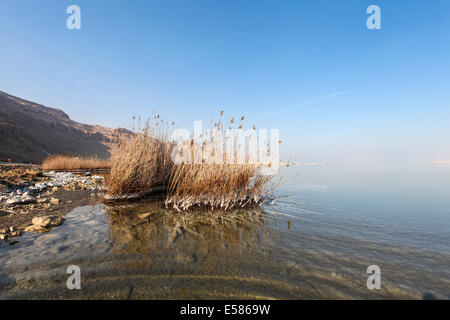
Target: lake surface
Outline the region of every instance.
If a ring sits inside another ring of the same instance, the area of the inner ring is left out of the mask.
[[[450,299],[450,165],[412,165],[408,167],[344,167],[331,166],[293,166],[282,170],[283,182],[277,193],[284,196],[271,208],[236,211],[222,216],[194,211],[190,216],[166,211],[159,201],[113,207],[102,205],[81,207],[66,215],[64,224],[44,234],[26,233],[16,245],[0,244],[0,299],[72,298],[105,299],[409,299]],[[70,275],[65,272],[70,265],[79,266],[81,271],[81,290],[68,290],[65,283]],[[381,271],[381,290],[368,290],[366,283],[369,276],[366,272],[369,265],[378,265]]]

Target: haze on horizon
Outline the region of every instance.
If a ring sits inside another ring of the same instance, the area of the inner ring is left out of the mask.
[[[174,121],[191,130],[194,120],[202,120],[207,123],[218,118],[220,110],[224,110],[226,118],[245,116],[248,127],[280,129],[282,159],[290,158],[294,161],[320,161],[362,163],[424,163],[447,164],[450,159],[450,58],[450,1],[438,0],[431,5],[425,1],[348,1],[342,2],[316,1],[163,1],[49,0],[42,2],[18,0],[3,0],[0,4],[0,37],[5,49],[0,51],[0,90],[27,100],[62,109],[75,121],[112,127],[132,127],[132,116],[150,117],[154,110],[168,121]],[[366,26],[366,9],[371,3],[381,7],[382,30],[369,30]],[[82,14],[82,30],[66,29],[66,8],[73,4],[80,6]]]

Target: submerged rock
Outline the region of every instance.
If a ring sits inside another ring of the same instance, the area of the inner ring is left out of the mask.
[[[177,239],[185,233],[185,231],[183,227],[182,227],[180,223],[177,223],[175,227],[171,230],[169,237],[169,241],[168,246],[170,246],[174,244]]]
[[[30,225],[32,226],[28,226],[23,230],[26,232],[43,232],[48,231],[48,229],[35,225]]]
[[[147,212],[147,213],[138,214],[138,217],[141,219],[145,219],[153,214],[151,212]]]

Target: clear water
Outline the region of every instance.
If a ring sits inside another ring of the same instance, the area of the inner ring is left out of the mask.
[[[24,298],[157,299],[348,299],[420,299],[427,298],[450,299],[450,166],[416,166],[406,167],[342,167],[338,166],[290,167],[282,170],[283,183],[277,193],[292,196],[281,199],[275,207],[258,210],[234,212],[224,216],[194,212],[188,216],[166,212],[160,203],[142,203],[130,206],[108,207],[101,205],[77,208],[66,216],[66,223],[44,234],[25,233],[15,245],[4,244],[0,245],[0,297],[4,299]],[[381,290],[369,290],[366,285],[368,265],[378,265],[381,270]],[[81,290],[67,290],[67,268],[72,264],[81,268]]]

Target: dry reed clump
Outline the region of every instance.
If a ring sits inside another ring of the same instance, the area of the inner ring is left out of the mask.
[[[54,155],[56,156],[51,156],[45,159],[40,167],[44,170],[78,170],[107,169],[110,167],[110,161],[93,157],[78,157],[63,155]]]
[[[272,195],[276,185],[272,181],[273,176],[262,174],[263,163],[257,162],[255,156],[256,149],[252,150],[249,146],[241,145],[242,141],[236,136],[231,147],[226,148],[224,138],[224,125],[221,119],[205,136],[203,144],[199,145],[193,140],[185,141],[183,148],[187,162],[174,166],[165,203],[167,207],[172,207],[179,211],[187,210],[194,206],[215,209],[225,210],[253,205],[259,206],[273,199]],[[231,130],[235,119],[231,119],[227,128]],[[241,130],[244,117],[242,117],[237,130]],[[254,127],[254,135],[256,131]]]
[[[179,211],[187,210],[194,206],[211,208],[211,210],[218,209],[226,210],[238,207],[243,207],[247,205],[261,205],[270,199],[273,187],[270,183],[272,176],[265,176],[260,173],[258,165],[246,164],[185,164],[179,165],[174,168],[174,172],[171,178],[167,197],[165,202],[167,207],[172,207]]]
[[[225,161],[226,153],[217,152],[224,147],[223,139],[219,138],[224,131],[223,125],[220,120],[214,127],[215,134],[210,134],[207,142],[199,145],[192,140],[183,141],[183,149],[188,161],[175,163],[171,156],[175,146],[168,138],[167,128],[156,130],[147,125],[145,129],[131,137],[120,139],[118,144],[111,150],[111,169],[107,185],[108,190],[105,196],[106,202],[136,200],[148,195],[157,189],[165,193],[165,207],[183,211],[195,207],[225,210],[253,205],[259,206],[273,199],[272,194],[275,186],[272,182],[272,176],[265,175],[261,172],[262,164],[252,161],[250,156],[245,156],[243,161],[238,159],[238,150],[242,150],[238,144],[233,147],[234,161]],[[232,118],[230,126],[235,122]],[[242,129],[241,122],[238,129]]]
[[[157,130],[152,129],[148,124],[144,129],[133,135],[123,135],[119,137],[118,142],[111,150],[111,165],[110,174],[106,181],[108,191],[105,196],[105,201],[118,201],[135,200],[143,197],[155,191],[162,191],[167,187],[173,164],[170,157],[172,148],[172,144],[168,141],[166,129],[161,127]]]

